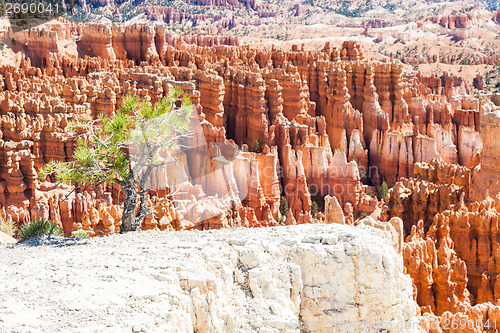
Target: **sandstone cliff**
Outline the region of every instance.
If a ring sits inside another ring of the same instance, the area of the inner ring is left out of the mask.
[[[84,194],[73,196],[61,208],[57,197],[62,198],[67,190],[59,189],[60,195],[48,196],[49,187],[41,187],[36,170],[51,159],[69,160],[74,142],[68,135],[67,124],[87,114],[97,117],[101,113],[111,114],[116,111],[123,96],[130,92],[155,103],[173,86],[181,86],[191,95],[199,116],[197,139],[188,143],[196,148],[182,154],[187,164],[169,172],[185,176],[182,181],[195,198],[210,197],[223,190],[225,217],[207,225],[227,226],[233,224],[256,226],[272,225],[278,221],[277,210],[280,196],[285,195],[296,223],[313,222],[310,210],[312,200],[320,202],[325,195],[335,195],[347,217],[374,212],[379,202],[367,194],[372,190],[365,184],[378,185],[384,180],[391,186],[401,178],[413,176],[413,163],[430,161],[437,158],[449,163],[457,162],[470,168],[478,166],[482,145],[479,135],[479,102],[466,94],[468,88],[460,78],[448,77],[437,79],[404,72],[399,63],[367,61],[357,43],[347,42],[339,49],[326,45],[321,51],[307,51],[296,46],[290,51],[271,51],[226,45],[234,42],[215,39],[207,44],[207,39],[176,39],[159,26],[77,25],[61,22],[44,30],[32,29],[24,35],[27,44],[40,45],[22,58],[18,68],[0,66],[0,102],[2,142],[0,157],[8,167],[1,177],[0,203],[8,216],[23,222],[38,214],[61,222],[69,234],[73,224],[101,232],[116,232],[120,223],[111,221],[121,215],[108,209],[120,201],[117,189],[102,189],[102,193],[111,193],[111,202]],[[251,170],[250,174],[226,169],[235,175],[230,192],[218,187],[221,183],[208,177],[222,177],[213,161],[220,153],[209,146],[214,142],[236,144],[242,152],[237,159],[227,160],[242,170]],[[174,228],[207,228],[198,222],[190,222],[170,206],[147,222],[147,227]],[[58,49],[58,40],[77,35],[76,54],[71,57]],[[252,151],[256,143],[262,148],[256,153]],[[39,44],[40,34],[45,34],[44,43]]]

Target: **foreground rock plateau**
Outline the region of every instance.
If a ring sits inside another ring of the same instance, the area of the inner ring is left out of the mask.
[[[0,326],[9,332],[86,331],[115,332],[129,331],[168,332],[300,332],[299,328],[315,332],[343,332],[349,330],[347,324],[363,320],[369,323],[384,322],[403,325],[416,324],[416,304],[412,298],[412,285],[410,277],[402,273],[401,256],[395,253],[389,233],[368,226],[326,225],[307,225],[251,229],[244,228],[203,231],[164,232],[153,231],[76,241],[69,239],[35,239],[16,245],[0,245],[0,280],[4,281],[0,290]],[[365,327],[364,332],[378,331]]]

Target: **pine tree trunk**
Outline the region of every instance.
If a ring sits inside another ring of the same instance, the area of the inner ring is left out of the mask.
[[[140,191],[140,192],[137,191],[134,172],[131,172],[127,180],[122,184],[125,194],[125,198],[123,210],[121,232],[138,231],[141,229],[142,223],[147,215],[148,211],[147,202],[147,193],[144,189],[150,177],[153,170],[153,165],[149,164],[146,168],[145,172],[140,176],[140,180],[137,185]],[[141,170],[146,163],[147,162],[141,160],[136,166],[137,170]],[[151,161],[153,157],[152,151],[147,153],[147,160]],[[136,212],[136,207],[139,205],[137,215]]]
[[[125,199],[123,205],[122,223],[120,231],[121,233],[131,231],[136,231],[140,229],[140,223],[137,227],[135,219],[135,211],[137,204],[137,192],[134,185],[133,180],[129,179],[123,187],[125,194]]]
[[[142,192],[139,198],[139,208],[135,218],[138,225],[141,226],[148,212],[147,201],[146,202],[147,196],[147,192]]]
[[[134,222],[137,227],[136,231],[141,229],[142,223],[148,214],[147,197],[147,193],[145,190],[146,184],[150,177],[153,167],[152,165],[148,165],[146,169],[139,182],[139,187],[141,191],[139,197],[139,206],[137,214],[136,213]],[[152,160],[152,154],[148,154],[149,158],[148,160]]]

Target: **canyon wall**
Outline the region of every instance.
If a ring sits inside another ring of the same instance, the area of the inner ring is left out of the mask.
[[[496,167],[484,150],[481,159],[482,163],[472,170],[466,167],[434,160],[429,164],[419,163],[415,164],[413,178],[400,180],[389,192],[386,204],[381,215],[386,219],[399,217],[403,220],[405,240],[402,251],[406,271],[412,278],[415,290],[415,298],[422,311],[421,322],[428,325],[440,319],[436,332],[446,331],[445,321],[473,320],[480,324],[469,328],[469,332],[480,332],[492,330],[488,323],[493,323],[497,320],[500,309],[498,290],[499,273],[497,267],[498,247],[498,226],[500,215],[498,208],[498,190],[495,185],[499,173],[490,169]],[[484,146],[489,148],[496,144],[491,136],[500,134],[494,120],[498,112],[492,112],[487,104],[481,115],[481,130],[482,138],[490,136],[490,140],[484,141]]]
[[[206,174],[226,182],[214,161],[219,155],[230,162],[228,186],[234,190],[219,195],[225,208],[223,218],[206,224],[196,216],[184,217],[189,211],[187,202],[177,207],[164,207],[164,212],[148,220],[145,226],[167,229],[235,225],[266,226],[284,222],[277,213],[281,195],[287,199],[291,215],[289,219],[300,223],[323,220],[323,215],[312,216],[310,208],[314,200],[321,205],[325,195],[334,195],[346,214],[354,217],[373,213],[380,204],[373,196],[374,186],[386,181],[390,187],[404,177],[414,176],[413,164],[438,159],[472,168],[477,167],[483,146],[479,133],[479,101],[466,94],[468,88],[460,78],[446,76],[434,78],[404,71],[400,63],[365,60],[360,46],[347,40],[340,49],[327,45],[320,51],[308,51],[295,45],[291,51],[265,50],[232,46],[236,41],[204,38],[172,37],[161,26],[78,24],[60,22],[42,30],[33,29],[24,33],[25,43],[33,46],[16,68],[9,66],[0,67],[0,102],[2,142],[1,158],[8,167],[0,177],[1,191],[0,202],[7,217],[23,222],[39,215],[53,219],[63,224],[67,233],[72,232],[72,224],[102,233],[119,231],[119,212],[112,206],[121,202],[118,188],[100,189],[108,198],[78,192],[70,194],[70,200],[60,201],[70,189],[56,188],[37,180],[37,170],[50,160],[70,160],[74,143],[67,124],[89,114],[95,117],[116,112],[124,95],[130,92],[155,103],[174,86],[180,86],[191,96],[199,116],[196,139],[185,143],[196,148],[183,153],[185,163],[168,173],[185,176],[180,180],[190,195],[209,201],[222,188]],[[61,40],[69,43],[72,36],[81,36],[74,42],[77,53],[71,56],[60,51]],[[212,148],[212,143],[228,145],[234,148]]]

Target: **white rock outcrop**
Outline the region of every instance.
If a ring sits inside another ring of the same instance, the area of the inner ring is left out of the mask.
[[[169,232],[148,231],[89,240],[69,246],[44,245],[40,246],[0,245],[0,279],[4,286],[0,304],[11,304],[0,308],[0,324],[7,330],[20,328],[47,331],[65,330],[76,327],[83,331],[89,331],[210,332],[378,332],[381,324],[391,332],[409,332],[416,323],[416,305],[412,299],[411,277],[402,273],[389,233],[367,226],[355,227],[337,224],[325,225],[306,225],[251,229],[241,228],[199,232],[195,231]],[[30,316],[22,316],[23,310]]]

